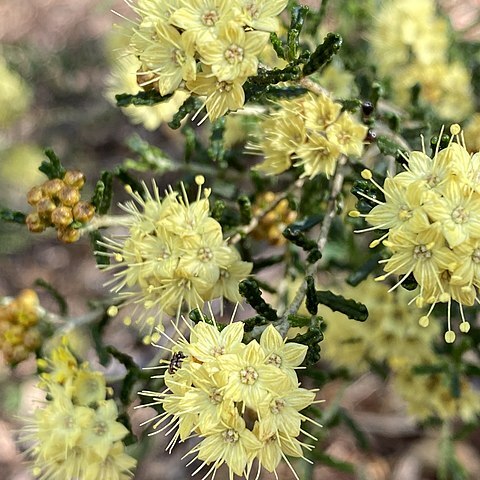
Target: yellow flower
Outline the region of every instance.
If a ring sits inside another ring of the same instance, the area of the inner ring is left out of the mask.
[[[341,110],[341,106],[339,103],[335,103],[328,95],[322,94],[317,96],[311,93],[309,93],[303,105],[304,107],[304,115],[306,128],[313,131],[325,131],[327,127],[334,123],[339,117]]]
[[[363,143],[369,127],[360,124],[354,120],[350,114],[343,112],[340,116],[334,123],[327,126],[325,131],[328,140],[333,143],[339,146],[341,153],[348,156],[361,156],[363,149]]]
[[[279,30],[279,21],[278,17],[287,6],[288,0],[237,0],[240,10],[240,19],[248,26],[254,29],[269,32],[275,32]]]
[[[151,106],[133,106],[123,107],[122,110],[131,120],[134,124],[141,124],[148,130],[156,130],[161,124],[170,122],[177,111],[189,96],[189,92],[183,90],[177,89],[169,99]],[[111,74],[107,82],[107,88],[106,95],[108,100],[114,102],[115,94],[126,93],[133,94],[137,94],[140,89],[137,79],[137,73],[141,67],[140,61],[132,54],[125,54],[113,63]]]
[[[22,430],[21,439],[32,444],[27,452],[33,457],[33,472],[35,477],[45,480],[86,479],[93,480],[125,480],[132,477],[131,471],[137,462],[124,452],[124,446],[121,441],[128,433],[128,429],[117,421],[118,411],[114,400],[106,400],[105,378],[98,372],[90,371],[86,362],[79,368],[65,343],[55,349],[42,364],[51,370],[57,366],[56,361],[63,365],[50,373],[47,381],[43,373],[42,387],[48,392],[43,406],[35,411],[35,415]]]
[[[345,367],[357,374],[367,372],[371,362],[381,363],[386,362],[390,368],[409,368],[413,365],[431,362],[434,357],[432,344],[440,332],[440,325],[436,322],[426,329],[419,325],[418,320],[412,313],[409,304],[416,294],[402,289],[397,289],[389,293],[386,286],[371,279],[367,279],[354,288],[344,285],[339,286],[338,293],[344,296],[364,303],[369,310],[368,325],[350,320],[344,315],[325,308],[320,312],[326,323],[325,337],[322,343],[322,357],[339,367]]]
[[[72,383],[73,392],[73,396],[77,404],[86,406],[103,401],[106,395],[106,384],[105,377],[99,372],[93,372],[85,365],[76,373],[75,378]]]
[[[178,439],[184,440],[192,436],[198,437],[199,442],[188,454],[195,454],[202,463],[195,473],[208,465],[209,469],[204,477],[215,476],[216,470],[224,464],[228,466],[230,479],[234,474],[247,476],[256,457],[269,471],[274,471],[279,461],[287,455],[303,457],[302,445],[295,437],[301,433],[301,422],[308,420],[319,425],[299,412],[314,402],[315,392],[300,388],[294,368],[301,363],[305,354],[305,346],[290,342],[285,344],[278,334],[269,329],[262,337],[262,346],[255,339],[247,345],[243,344],[244,326],[243,322],[232,322],[226,326],[217,324],[215,320],[204,320],[190,327],[190,340],[182,334],[172,347],[170,360],[162,360],[160,368],[167,368],[163,378],[168,389],[160,393],[147,391],[140,394],[154,399],[149,406],[160,405],[164,412],[149,420],[157,431],[169,430],[173,435],[167,447],[170,451]],[[279,357],[288,374],[284,373],[278,362]],[[272,359],[278,366],[272,366]],[[274,440],[278,446],[271,445]]]
[[[307,346],[291,342],[287,343],[273,325],[269,325],[264,331],[260,338],[260,345],[266,353],[266,363],[275,366],[292,379],[292,384],[295,386],[297,379],[295,368],[300,366],[304,359],[308,348]]]
[[[252,264],[241,261],[237,251],[223,239],[220,224],[210,216],[208,198],[210,189],[202,191],[203,177],[197,177],[198,193],[196,200],[190,203],[184,188],[182,197],[172,190],[161,200],[156,184],[152,194],[145,189],[145,200],[137,193],[131,193],[137,203],[129,202],[122,207],[128,214],[127,224],[129,231],[123,241],[109,240],[105,245],[114,252],[108,254],[116,263],[105,268],[106,271],[117,271],[108,285],[114,284],[112,290],[125,305],[130,304],[134,306],[133,316],[151,333],[155,327],[163,329],[162,314],[179,317],[182,309],[202,308],[205,302],[223,295],[234,300],[239,300],[238,283],[250,273]],[[230,276],[227,281],[227,276],[223,272],[228,272]]]
[[[161,95],[166,95],[175,91],[180,85],[182,81],[194,80],[196,75],[196,63],[194,57],[195,48],[192,37],[186,35],[182,35],[172,26],[160,22],[155,25],[153,37],[147,47],[141,51],[137,52],[140,60],[147,68],[146,73],[150,73],[154,75],[155,81],[158,82],[158,89]],[[139,33],[139,35],[147,35],[151,32]],[[144,86],[141,82],[139,86]]]
[[[191,0],[187,2],[184,2],[182,7],[176,10],[170,17],[170,23],[184,30],[190,34],[194,35],[195,42],[199,45],[213,40],[218,36],[219,26],[223,22],[235,19],[234,10],[228,3],[227,0]]]
[[[308,141],[300,146],[297,150],[296,161],[293,166],[303,166],[304,171],[300,177],[308,177],[311,179],[323,172],[328,177],[332,175],[335,171],[337,160],[341,152],[337,144],[331,142],[321,135],[316,135],[308,136]]]
[[[108,400],[102,402],[90,417],[88,423],[85,424],[82,433],[82,442],[90,448],[94,450],[97,455],[104,461],[107,457],[113,444],[124,438],[128,433],[127,427],[116,421],[118,416],[118,410],[114,400]]]
[[[37,327],[38,323],[41,318],[41,311],[38,297],[33,290],[23,290],[16,298],[12,299],[7,298],[0,301],[0,351],[6,363],[14,365],[24,360],[41,345],[41,336]]]
[[[201,468],[205,465],[214,464],[210,471],[220,468],[225,462],[229,469],[229,478],[233,480],[233,474],[247,477],[247,468],[253,460],[262,445],[252,432],[246,428],[244,420],[237,413],[233,413],[229,419],[223,421],[216,429],[209,432],[196,448],[195,446],[189,453],[198,452],[197,458],[202,462]]]
[[[230,21],[219,25],[218,37],[214,40],[203,44],[198,44],[197,48],[203,64],[211,66],[212,72],[220,82],[232,82],[233,81],[257,74],[258,56],[266,45],[268,41],[269,37],[267,33],[254,31],[246,32],[235,21]]]
[[[216,76],[211,73],[211,68],[204,66],[202,72],[198,73],[195,80],[187,82],[187,88],[197,95],[206,97],[204,104],[206,108],[209,119],[213,121],[222,116],[229,111],[235,111],[242,108],[245,102],[245,94],[242,86],[246,79],[245,77],[238,77],[233,80],[219,80]]]
[[[142,18],[142,22],[146,23],[147,22],[156,23],[159,21],[168,22],[173,13],[180,8],[181,0],[170,0],[166,2],[162,0],[138,0],[136,5],[130,2],[129,4],[137,13]]]
[[[451,381],[445,373],[425,374],[416,374],[406,369],[397,372],[393,380],[393,387],[405,401],[408,413],[421,420],[425,420],[434,416],[447,420],[459,417],[466,422],[474,421],[480,408],[480,396],[464,375],[460,379],[460,395],[455,397],[451,389]]]
[[[392,257],[380,261],[387,273],[377,279],[383,279],[394,273],[402,276],[392,290],[413,274],[420,291],[415,300],[418,307],[431,304],[428,313],[419,319],[423,326],[429,325],[429,318],[436,303],[447,302],[447,319],[448,329],[445,335],[446,342],[452,343],[455,339],[455,334],[451,328],[451,300],[459,304],[461,320],[460,331],[466,333],[470,328],[463,311],[463,306],[472,306],[476,299],[475,281],[476,241],[480,236],[480,218],[477,213],[480,208],[480,198],[478,190],[478,178],[480,154],[470,155],[465,146],[459,125],[454,124],[450,127],[451,139],[448,145],[440,151],[439,143],[432,159],[424,152],[411,152],[407,157],[406,171],[386,180],[383,188],[374,181],[369,170],[362,172],[363,177],[372,181],[385,195],[385,202],[369,199],[378,204],[367,216],[354,211],[349,214],[354,217],[364,216],[373,227],[361,231],[383,228],[389,230],[381,238],[373,241],[370,247],[375,247],[381,240],[392,252]]]
[[[261,346],[254,340],[248,344],[246,348],[240,353],[224,355],[218,358],[218,362],[222,371],[228,372],[228,381],[225,387],[225,395],[236,402],[243,402],[243,409],[248,407],[255,411],[265,396],[266,392],[271,393],[275,391],[279,388],[284,388],[289,385],[290,381],[289,377],[271,364],[265,364],[265,353]]]

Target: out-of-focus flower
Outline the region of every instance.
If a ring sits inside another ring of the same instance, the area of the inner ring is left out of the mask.
[[[0,127],[5,128],[12,124],[22,116],[26,112],[30,105],[32,98],[32,93],[27,84],[18,74],[10,69],[4,58],[0,54],[0,76],[2,80],[0,83]]]
[[[297,215],[295,211],[290,209],[288,200],[285,198],[280,201],[276,200],[276,196],[274,192],[268,191],[258,196],[255,201],[252,207],[252,212],[254,216],[260,215],[257,227],[252,232],[253,237],[260,240],[264,239],[273,245],[280,246],[285,244],[286,240],[282,233],[286,226],[295,221]],[[265,214],[261,215],[265,209],[269,209],[271,204],[276,201],[278,202],[273,209],[271,209]]]
[[[192,327],[189,341],[183,337],[173,345],[171,360],[164,366],[167,370],[163,376],[167,389],[162,392],[141,392],[154,399],[149,405],[161,405],[165,412],[151,419],[155,429],[166,430],[174,422],[179,426],[167,448],[172,448],[178,439],[183,440],[194,433],[199,437],[199,443],[190,450],[189,454],[195,454],[202,463],[197,472],[205,467],[209,470],[204,477],[214,476],[217,469],[226,463],[231,479],[234,474],[248,476],[255,458],[260,466],[271,472],[275,472],[281,460],[287,456],[304,458],[303,449],[312,449],[297,439],[301,432],[301,423],[309,419],[300,412],[315,401],[315,392],[300,388],[295,370],[303,362],[307,346],[285,341],[272,325],[263,332],[259,344],[255,339],[247,345],[242,343],[244,325],[240,322],[231,323],[227,326],[219,325],[214,321],[201,321]]]
[[[455,334],[451,327],[451,304],[453,300],[459,304],[461,319],[460,330],[465,333],[469,331],[470,325],[464,317],[463,306],[472,306],[476,299],[476,289],[480,284],[476,267],[480,254],[475,242],[480,236],[480,218],[478,214],[480,195],[478,191],[478,173],[480,169],[480,153],[470,156],[461,137],[461,128],[453,124],[450,130],[452,135],[448,146],[442,150],[438,147],[432,158],[424,152],[412,152],[408,155],[406,171],[386,179],[384,188],[374,182],[371,171],[363,171],[362,176],[366,179],[370,179],[385,196],[385,202],[373,201],[378,204],[366,215],[362,215],[357,211],[349,212],[352,217],[364,216],[373,227],[361,231],[380,229],[389,231],[380,238],[372,242],[371,248],[382,242],[392,253],[391,257],[382,261],[386,274],[377,279],[384,279],[393,274],[402,276],[393,289],[413,275],[419,286],[419,292],[414,299],[418,307],[430,305],[428,312],[420,318],[420,325],[427,326],[434,307],[437,303],[447,303],[447,316],[448,326],[445,338],[448,343],[455,341]]]
[[[154,327],[162,329],[162,314],[178,317],[185,306],[189,309],[202,307],[205,301],[220,297],[236,302],[241,300],[237,285],[251,272],[252,264],[241,260],[237,251],[224,240],[221,225],[210,216],[208,198],[210,194],[210,189],[200,190],[205,178],[200,176],[196,178],[199,188],[196,201],[190,202],[184,189],[181,195],[171,189],[162,200],[157,187],[153,184],[153,195],[145,187],[145,200],[137,193],[131,193],[137,204],[131,201],[122,206],[129,216],[126,225],[129,230],[127,235],[121,242],[110,238],[105,245],[114,252],[109,254],[116,263],[107,267],[105,271],[115,271],[112,280],[107,283],[113,285],[112,290],[124,304],[132,304],[135,309],[134,315],[138,314],[137,320],[146,326],[150,334]]]
[[[23,290],[15,299],[6,299],[0,303],[0,351],[6,363],[14,365],[24,360],[41,345],[41,335],[37,327],[41,314],[39,300],[36,294],[33,290]]]
[[[51,352],[51,356],[39,361],[39,367],[46,370],[41,376],[41,386],[47,393],[44,405],[35,411],[35,415],[22,430],[22,440],[31,444],[27,452],[33,459],[33,472],[36,478],[44,480],[84,479],[95,480],[126,480],[132,477],[132,470],[137,462],[126,453],[122,440],[128,433],[127,428],[117,421],[118,411],[115,401],[105,399],[108,391],[105,385],[105,379],[101,373],[92,371],[86,363],[78,364],[65,342]]]
[[[411,89],[418,84],[420,88],[420,100],[429,103],[437,115],[446,119],[464,119],[472,112],[473,94],[470,83],[470,76],[464,65],[457,61],[450,61],[448,53],[449,35],[447,21],[436,13],[436,6],[434,0],[395,0],[384,4],[376,14],[370,36],[373,57],[377,60],[376,64],[380,77],[391,79],[393,100],[401,106],[408,107],[411,103]]]
[[[421,327],[412,315],[408,303],[415,295],[402,289],[389,293],[384,285],[368,279],[355,288],[349,287],[342,288],[339,293],[348,298],[360,301],[367,306],[369,313],[367,323],[356,322],[349,319],[341,313],[325,311],[321,312],[327,326],[322,344],[322,357],[328,360],[337,366],[347,368],[354,373],[362,373],[368,371],[371,362],[380,363],[386,362],[391,368],[402,368],[406,366],[411,366],[413,362],[421,364],[433,359],[432,341],[437,338],[441,328],[437,323],[428,329]]]

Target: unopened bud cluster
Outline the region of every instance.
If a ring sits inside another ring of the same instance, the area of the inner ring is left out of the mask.
[[[38,349],[41,343],[41,336],[37,326],[40,315],[39,301],[36,293],[32,290],[23,290],[17,297],[6,302],[0,306],[0,351],[6,363],[14,365],[24,360],[33,352]]]
[[[85,182],[85,175],[81,172],[72,170],[65,173],[63,179],[57,178],[48,180],[41,185],[33,187],[27,194],[27,202],[35,208],[35,212],[29,214],[26,219],[26,224],[31,232],[39,233],[50,227],[55,227],[58,239],[67,243],[76,242],[80,237],[79,229],[71,227],[74,222],[78,222],[82,224],[89,222],[94,217],[95,209],[91,203],[81,200],[81,190]]]
[[[48,358],[38,360],[38,367],[45,371],[41,375],[41,386],[47,393],[45,401],[22,431],[22,440],[32,444],[28,452],[33,458],[33,472],[35,477],[44,480],[74,479],[103,480],[126,480],[132,477],[131,471],[137,462],[126,453],[122,440],[128,433],[127,428],[117,421],[118,411],[115,401],[106,399],[109,390],[106,386],[105,378],[102,373],[91,370],[87,362],[79,364],[67,346],[63,344],[53,350]]]
[[[167,390],[161,393],[147,392],[142,394],[154,397],[154,403],[162,406],[164,413],[155,418],[154,428],[171,432],[178,426],[167,449],[171,449],[179,438],[182,442],[194,434],[201,441],[189,451],[202,463],[195,473],[207,466],[208,473],[202,475],[215,477],[216,470],[224,464],[229,468],[229,479],[235,474],[247,478],[255,460],[269,472],[275,472],[282,459],[288,456],[305,459],[303,449],[311,450],[313,446],[304,444],[296,438],[303,432],[301,425],[306,420],[314,421],[299,412],[315,402],[315,391],[301,388],[295,371],[305,359],[307,346],[296,343],[286,343],[271,324],[262,334],[259,342],[253,340],[247,345],[243,344],[244,326],[243,322],[233,322],[219,331],[219,326],[202,321],[191,329],[190,342],[183,337],[172,349],[172,353],[164,378]]]
[[[282,233],[286,226],[295,221],[297,214],[294,210],[290,209],[288,200],[284,198],[277,203],[273,208],[263,215],[262,214],[276,199],[275,193],[268,191],[258,196],[252,208],[252,212],[254,216],[261,215],[257,226],[252,232],[253,239],[264,240],[275,246],[280,246],[285,244],[286,240]]]

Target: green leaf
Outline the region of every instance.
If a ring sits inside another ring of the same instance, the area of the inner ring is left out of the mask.
[[[299,37],[302,30],[309,7],[301,5],[302,6],[297,6],[292,9],[291,18],[291,23],[289,29],[287,33],[287,39],[286,58],[288,61],[292,61],[296,59],[298,55],[299,43]]]
[[[247,195],[240,195],[237,200],[239,206],[240,220],[241,224],[246,225],[252,220],[253,215],[252,210],[252,206],[250,200]]]
[[[274,321],[278,319],[277,311],[270,306],[270,305],[265,302],[261,295],[261,292],[256,281],[252,279],[247,279],[240,282],[239,287],[239,292],[246,300],[260,315],[264,317],[269,321]]]
[[[210,138],[210,145],[208,149],[208,154],[209,158],[215,162],[220,162],[224,159],[225,153],[224,141],[225,123],[226,117],[221,117],[213,122],[212,127],[212,132]]]
[[[328,291],[317,291],[317,298],[318,302],[330,308],[331,310],[340,312],[352,319],[363,322],[368,318],[368,310],[365,305],[352,299],[347,299],[340,295],[334,294],[333,292],[326,290]]]
[[[139,193],[143,197],[144,193],[145,193],[143,185],[124,168],[122,167],[117,167],[114,172],[114,175],[125,185],[130,186],[133,191]]]
[[[185,100],[185,101],[174,116],[172,120],[167,124],[173,129],[177,129],[181,126],[181,122],[188,114],[192,112],[200,109],[202,105],[201,101],[196,97],[192,96]]]
[[[148,142],[142,139],[139,135],[135,134],[130,137],[127,141],[127,146],[134,152],[139,155],[137,159],[128,159],[124,161],[123,165],[126,169],[130,169],[145,172],[153,171],[157,173],[163,173],[175,170],[177,166],[173,160],[161,149],[148,143]]]
[[[147,91],[140,91],[136,94],[128,94],[124,93],[115,95],[116,102],[118,107],[126,107],[131,105],[140,106],[152,106],[167,100],[172,97],[172,94],[168,94],[164,96],[160,95],[159,91],[152,89]]]
[[[278,57],[282,59],[285,59],[285,50],[281,40],[279,38],[275,32],[271,32],[273,33],[270,33],[270,41]]]
[[[47,156],[48,160],[44,160],[39,167],[39,171],[45,174],[49,179],[53,179],[58,178],[63,179],[65,174],[66,170],[61,163],[59,158],[56,155],[52,149],[46,149],[43,153]]]
[[[400,152],[404,152],[405,149],[392,140],[385,136],[378,136],[376,143],[379,149],[384,155],[397,156]]]
[[[378,265],[378,261],[382,258],[382,253],[377,253],[367,260],[364,264],[359,267],[359,269],[353,272],[347,277],[346,281],[349,285],[353,286],[357,286],[359,284],[364,280],[376,269]]]
[[[26,219],[26,215],[23,213],[18,211],[14,211],[7,208],[4,208],[0,207],[0,220],[12,223],[25,224]]]
[[[110,264],[110,258],[108,255],[104,255],[101,253],[107,253],[108,249],[100,243],[104,240],[102,236],[97,229],[89,234],[92,247],[94,251],[94,255],[97,265],[101,266],[105,266]]]
[[[110,208],[113,192],[113,174],[108,171],[103,171],[100,178],[97,182],[91,201],[92,205],[95,207],[97,214],[102,215],[106,214]]]
[[[310,57],[308,61],[303,67],[302,72],[304,76],[309,76],[329,63],[335,54],[340,50],[343,40],[339,34],[332,33],[328,33],[322,44],[317,47]]]

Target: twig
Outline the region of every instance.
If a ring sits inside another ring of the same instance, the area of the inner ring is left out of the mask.
[[[86,225],[80,229],[80,233],[83,235],[102,228],[116,226],[126,226],[130,225],[132,221],[132,217],[128,215],[104,215],[102,216],[96,216]]]

